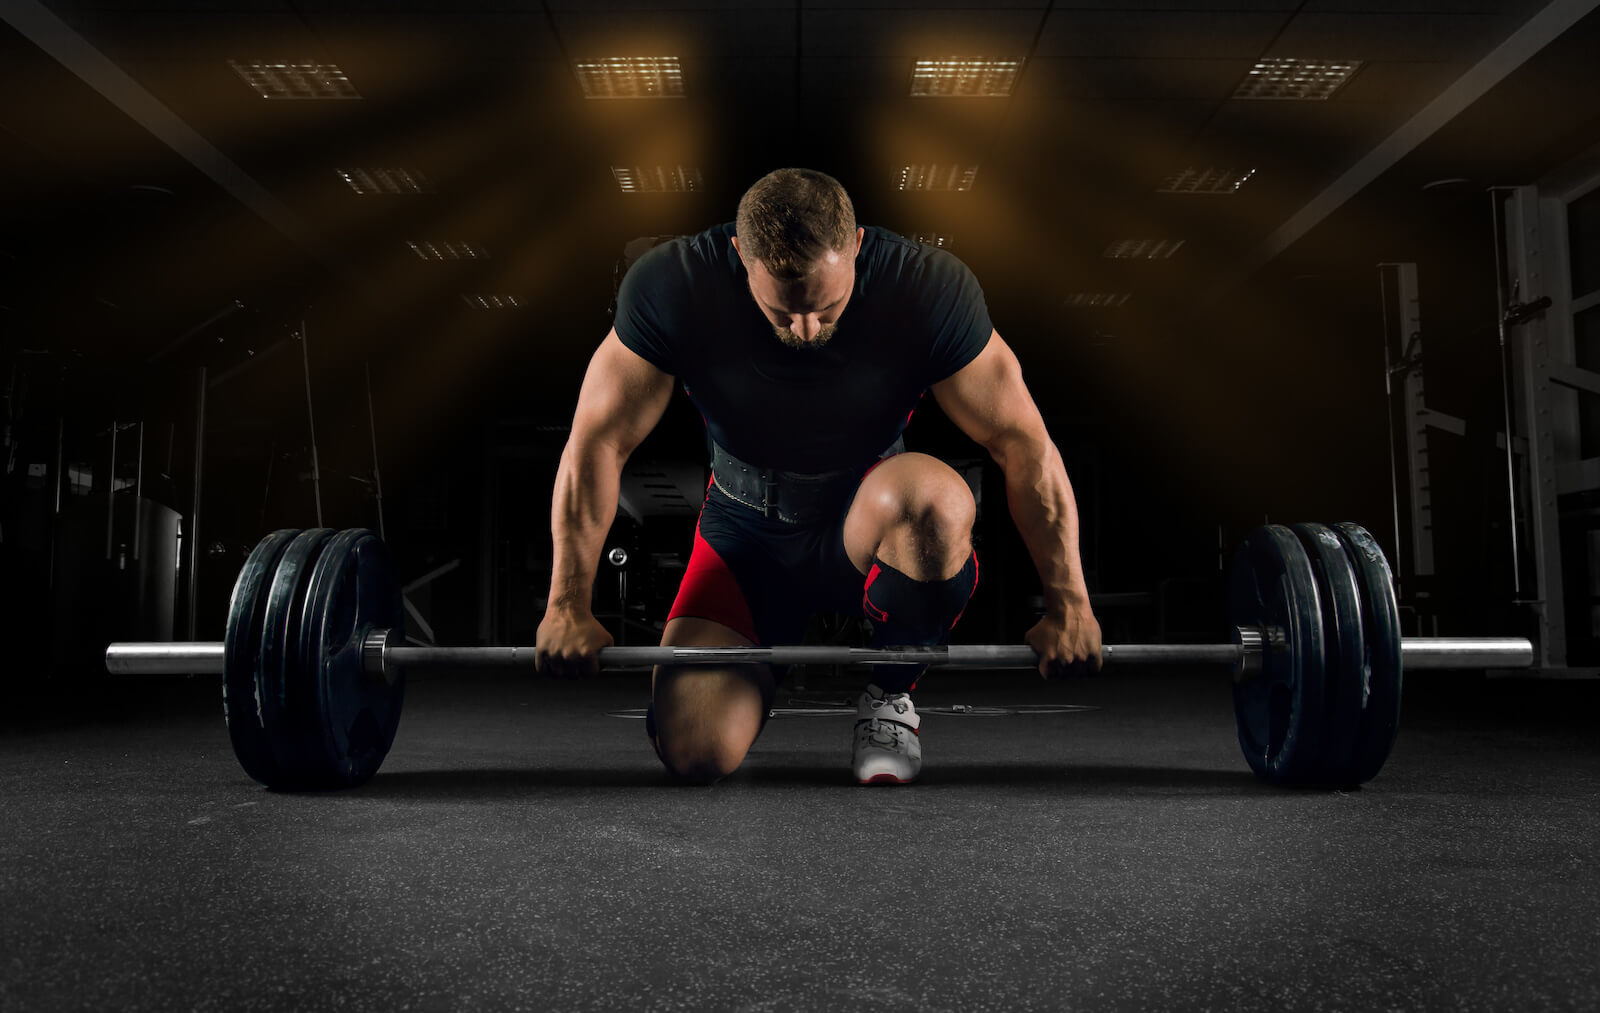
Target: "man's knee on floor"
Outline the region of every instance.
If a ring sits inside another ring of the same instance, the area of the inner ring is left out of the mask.
[[[680,780],[696,784],[710,784],[734,772],[740,766],[752,742],[741,741],[742,737],[724,732],[711,734],[701,733],[658,734],[656,748],[659,757],[669,773]]]
[[[659,758],[670,773],[684,781],[709,784],[736,771],[761,731],[772,697],[773,677],[767,666],[751,666],[745,670],[666,666],[657,670],[647,725]]]

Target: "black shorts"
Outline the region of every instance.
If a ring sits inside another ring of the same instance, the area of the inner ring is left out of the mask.
[[[830,522],[811,525],[797,525],[766,517],[760,512],[733,500],[713,484],[709,487],[696,530],[693,550],[669,618],[692,617],[720,623],[762,646],[800,644],[810,616],[818,612],[861,613],[865,576],[850,562],[844,547],[843,524],[855,494],[852,490]]]

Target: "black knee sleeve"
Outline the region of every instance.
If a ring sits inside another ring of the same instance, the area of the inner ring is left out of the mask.
[[[866,582],[863,599],[863,610],[873,626],[871,642],[874,647],[943,644],[969,602],[978,581],[978,561],[974,551],[959,572],[948,580],[919,582],[874,557]],[[923,670],[922,666],[878,665],[874,667],[876,684],[888,692],[908,692]]]

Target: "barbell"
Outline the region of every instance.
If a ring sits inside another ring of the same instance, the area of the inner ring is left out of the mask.
[[[220,673],[229,739],[246,774],[275,790],[313,790],[354,787],[374,776],[392,745],[399,720],[407,671],[425,668],[533,667],[534,648],[406,646],[400,587],[386,545],[370,530],[290,529],[270,533],[251,551],[235,583],[222,643],[113,643],[106,649],[107,670],[118,675]],[[1402,638],[1390,570],[1377,544],[1359,525],[1261,526],[1239,547],[1229,577],[1230,643],[1104,645],[1105,665],[1192,664],[1230,667],[1239,742],[1252,771],[1269,783],[1344,787],[1362,784],[1377,774],[1393,746],[1398,720],[1404,669],[1515,668],[1533,664],[1532,642],[1517,638]],[[607,647],[598,660],[604,669],[676,665],[900,664],[993,669],[1035,668],[1039,658],[1027,645],[955,645],[876,648],[836,646],[713,647]]]

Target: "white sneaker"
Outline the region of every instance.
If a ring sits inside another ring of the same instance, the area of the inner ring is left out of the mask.
[[[859,699],[854,735],[853,770],[859,784],[905,784],[913,782],[919,775],[922,763],[919,731],[920,721],[908,693],[886,694],[876,685],[869,685]]]

